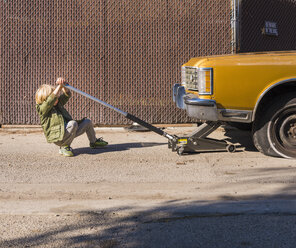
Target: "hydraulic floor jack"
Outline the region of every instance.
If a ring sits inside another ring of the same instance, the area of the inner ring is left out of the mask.
[[[66,84],[65,87],[79,94],[84,96],[105,106],[123,115],[127,118],[158,134],[167,138],[168,140],[168,146],[172,151],[176,151],[180,156],[186,153],[192,153],[210,151],[222,151],[235,152],[236,148],[233,144],[230,144],[223,140],[212,139],[206,137],[211,133],[217,129],[222,123],[218,122],[206,122],[200,125],[193,133],[188,136],[179,137],[175,135],[171,135],[165,132],[161,129],[154,126],[144,121],[133,115],[123,111],[82,91],[79,90],[68,84]]]
[[[185,153],[199,152],[210,151],[222,151],[235,152],[236,148],[233,144],[229,144],[224,140],[219,140],[215,139],[207,138],[207,136],[217,129],[223,123],[217,122],[205,122],[199,126],[195,131],[188,136],[180,137],[175,136],[173,140],[168,139],[168,146],[173,150],[171,151],[176,151],[179,155],[183,155]]]

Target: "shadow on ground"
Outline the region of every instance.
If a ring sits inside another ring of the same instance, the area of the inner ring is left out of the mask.
[[[280,198],[281,192],[277,192],[272,198],[257,195],[249,198],[249,200],[224,200],[213,202],[200,201],[184,202],[180,200],[168,201],[159,206],[142,210],[129,206],[99,211],[84,211],[76,213],[52,215],[41,224],[46,227],[25,237],[1,241],[0,247],[100,247],[104,248],[127,247],[133,248],[144,247],[153,247],[157,248],[168,247],[193,248],[197,247],[206,248],[220,247],[225,248],[233,247],[238,248],[253,247],[277,247],[294,248],[296,239],[296,228],[295,193],[295,183],[293,187],[285,188],[283,192],[290,191],[290,200]],[[19,216],[22,223],[30,222],[31,216]],[[50,224],[46,225],[47,220]]]
[[[258,151],[254,145],[252,138],[252,136],[251,131],[239,130],[238,129],[226,126],[225,129],[225,136],[227,141],[234,144],[240,144],[236,147],[239,148],[243,148],[247,151],[251,151],[253,152]]]
[[[131,149],[138,148],[152,147],[157,146],[166,145],[167,143],[139,142],[135,143],[125,143],[115,144],[111,144],[106,147],[94,149],[88,148],[90,147],[76,148],[74,151],[76,156],[83,154],[89,154],[93,155],[103,153],[113,152],[124,151]]]

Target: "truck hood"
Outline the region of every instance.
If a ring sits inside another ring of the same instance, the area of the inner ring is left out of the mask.
[[[221,64],[225,65],[228,64],[244,65],[259,64],[273,64],[278,63],[283,64],[290,64],[291,60],[296,61],[296,51],[281,51],[277,52],[264,52],[248,53],[244,53],[232,55],[220,55],[204,57],[199,57],[190,59],[187,63],[182,66],[206,67],[208,66],[212,67]],[[283,59],[283,56],[287,58],[287,60]]]

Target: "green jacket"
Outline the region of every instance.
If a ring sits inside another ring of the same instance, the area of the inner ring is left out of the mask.
[[[65,105],[71,96],[70,92],[68,94],[70,95],[62,94],[59,98],[53,94],[48,97],[42,104],[36,104],[36,109],[39,115],[41,122],[42,127],[47,140],[47,142],[51,143],[59,141],[63,139],[65,131],[65,124],[73,118],[71,116],[63,106]],[[58,104],[55,107],[54,104],[58,98],[59,100]]]

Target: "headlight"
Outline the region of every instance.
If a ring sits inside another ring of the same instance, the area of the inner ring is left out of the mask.
[[[191,90],[196,91],[198,90],[198,68],[196,67],[182,67],[182,84],[187,90]]]
[[[182,67],[182,84],[187,90],[198,91],[200,95],[209,95],[213,94],[213,69],[211,68],[207,68],[189,67],[186,66]]]

